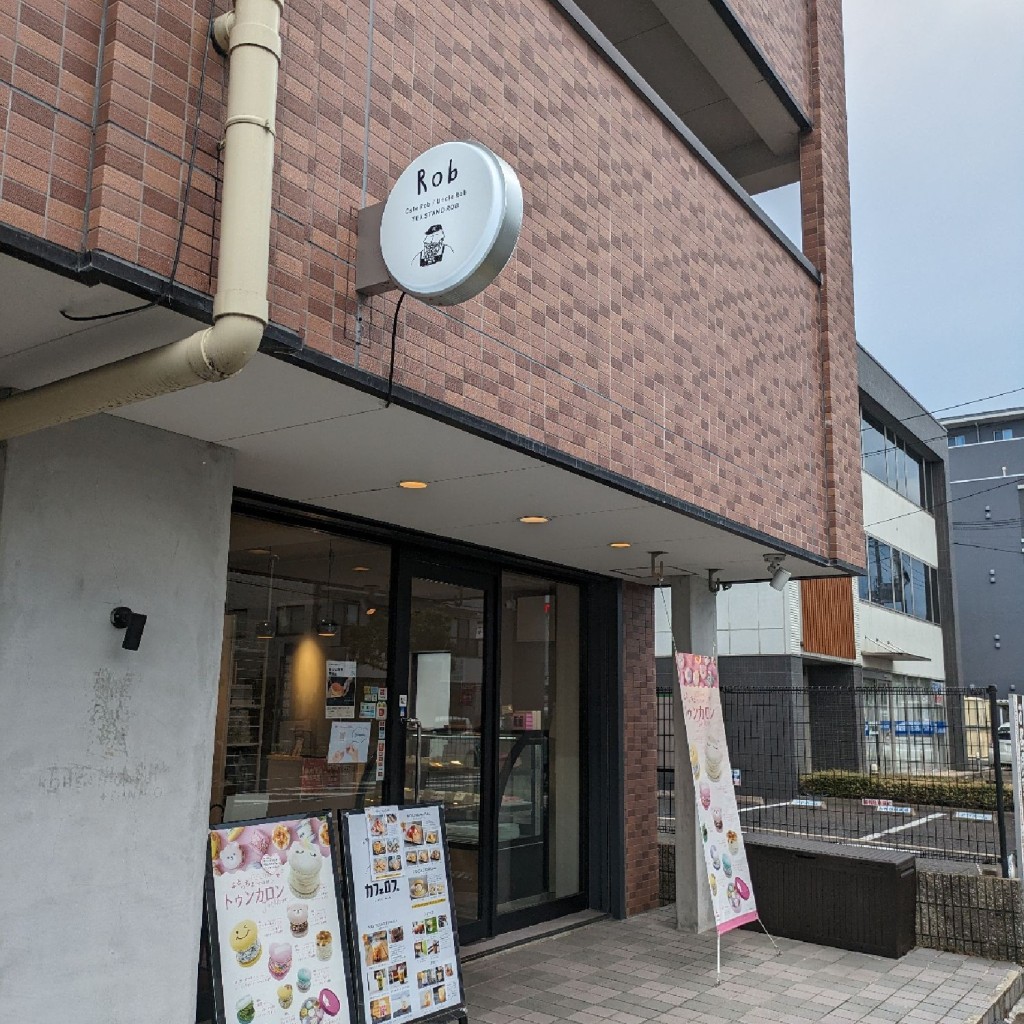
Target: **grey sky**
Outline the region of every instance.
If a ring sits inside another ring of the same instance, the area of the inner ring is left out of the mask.
[[[1024,385],[1024,4],[1019,0],[844,0],[857,329],[859,341],[930,410]],[[765,209],[787,230],[793,230],[793,197],[764,196]],[[957,412],[1024,404],[1024,391]]]

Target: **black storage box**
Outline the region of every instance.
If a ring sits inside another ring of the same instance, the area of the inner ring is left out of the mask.
[[[758,914],[769,933],[809,942],[894,958],[902,956],[915,946],[916,865],[913,853],[841,845],[787,837],[748,833],[743,835]]]

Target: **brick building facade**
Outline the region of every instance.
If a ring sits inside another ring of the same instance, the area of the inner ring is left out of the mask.
[[[233,380],[164,396],[7,442],[0,511],[0,559],[41,558],[31,605],[63,609],[74,623],[48,671],[87,691],[102,676],[195,681],[203,711],[182,734],[187,763],[174,782],[148,791],[145,814],[200,834],[208,817],[205,799],[223,654],[224,576],[269,542],[240,547],[239,515],[391,545],[393,566],[415,557],[488,574],[485,636],[513,572],[579,589],[580,711],[578,812],[581,876],[572,899],[593,909],[635,914],[657,901],[652,550],[667,576],[716,574],[733,582],[764,578],[764,553],[781,553],[796,576],[846,575],[863,564],[842,31],[840,0],[700,0],[683,21],[653,0],[637,4],[634,34],[616,7],[599,1],[307,0],[284,4],[271,208],[269,320],[256,358]],[[0,14],[0,277],[8,296],[8,338],[0,340],[0,388],[21,392],[172,342],[210,321],[217,282],[228,65],[208,43],[212,17],[225,8],[179,0],[21,0]],[[384,201],[401,170],[433,144],[474,138],[510,162],[522,183],[526,212],[517,251],[493,284],[468,302],[444,308],[355,291],[358,211]],[[160,649],[159,614],[136,661],[91,643],[97,614],[43,557],[48,529],[111,552],[110,573],[77,572],[93,604],[192,605],[183,628],[196,651]],[[216,534],[213,554],[193,551],[174,599],[146,585],[176,568],[157,559],[148,476],[194,462],[196,494],[159,529]],[[76,763],[97,771],[93,812],[118,830],[138,804],[106,797],[102,769],[134,770],[157,722],[137,703],[124,747],[109,754],[83,736]],[[21,492],[52,478],[48,451],[80,452],[92,468],[78,509],[30,523]],[[759,210],[750,192],[800,179],[802,252]],[[23,638],[0,655],[0,678],[37,680],[24,614],[11,608],[0,627]],[[168,973],[179,978],[198,941],[197,903],[156,903],[187,950]],[[48,791],[40,809],[31,781],[12,795],[11,814],[60,818],[72,794]],[[667,58],[717,112],[710,120],[660,81]],[[127,480],[97,456],[140,441],[153,457]],[[494,714],[494,750],[500,749],[501,644],[479,683]],[[47,769],[45,755],[22,750],[3,765],[28,780]],[[60,727],[74,736],[91,711],[74,695]],[[482,931],[502,931],[501,911],[485,892],[479,910]],[[431,485],[415,507],[393,485],[408,475]],[[187,862],[173,878],[181,892],[199,884],[203,864]],[[78,911],[102,935],[111,922],[82,896]],[[398,568],[389,585],[391,623],[402,613]],[[124,552],[103,532],[124,517]],[[525,528],[518,517],[539,512],[550,522]],[[401,779],[388,777],[385,793],[401,799]],[[28,721],[40,710],[18,691]],[[568,869],[550,852],[552,877]],[[104,504],[116,479],[120,500]]]

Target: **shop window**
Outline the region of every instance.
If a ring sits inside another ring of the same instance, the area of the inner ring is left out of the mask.
[[[234,820],[331,808],[349,808],[380,802],[376,767],[378,728],[376,716],[378,689],[387,686],[389,547],[235,515],[231,527],[224,637],[216,730],[211,802],[213,819]]]
[[[577,586],[508,573],[502,577],[502,622],[500,692],[498,843],[499,872],[498,913],[505,913],[577,894],[583,886],[580,865],[581,836],[580,661],[580,594]]]

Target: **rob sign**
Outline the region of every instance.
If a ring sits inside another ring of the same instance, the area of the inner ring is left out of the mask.
[[[432,148],[413,161],[398,178],[385,205],[380,228],[381,252],[391,278],[403,291],[432,305],[450,305],[465,301],[482,291],[504,267],[515,248],[523,218],[523,195],[517,176],[507,163],[484,146],[473,142],[448,142]]]

